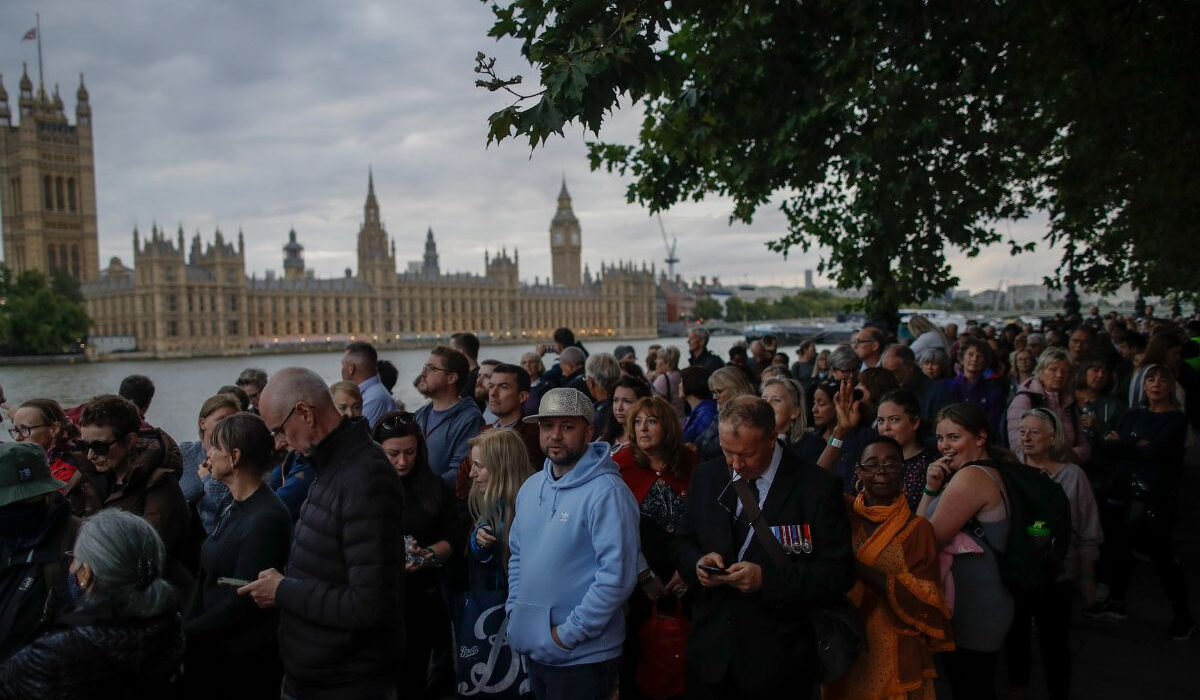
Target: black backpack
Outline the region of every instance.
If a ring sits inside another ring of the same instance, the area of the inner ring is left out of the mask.
[[[1012,461],[983,460],[970,463],[994,468],[1001,474],[1006,492],[1004,498],[1009,520],[1009,532],[1005,550],[1002,554],[991,547],[979,522],[973,519],[967,523],[967,529],[996,553],[1004,583],[1012,593],[1017,595],[1043,592],[1057,581],[1061,573],[1072,533],[1070,504],[1061,486],[1042,470]]]

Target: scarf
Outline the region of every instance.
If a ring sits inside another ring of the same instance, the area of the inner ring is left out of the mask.
[[[866,539],[856,555],[861,562],[868,566],[873,565],[889,543],[895,538],[910,519],[911,512],[902,491],[891,504],[883,506],[867,506],[863,493],[856,496],[853,506],[855,513],[867,520],[879,524],[872,534]]]

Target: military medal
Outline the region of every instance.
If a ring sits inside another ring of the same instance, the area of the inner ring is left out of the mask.
[[[786,551],[798,554],[802,551],[805,551],[803,537],[799,526],[795,525],[782,525],[778,526],[771,526],[770,530]],[[811,545],[809,545],[809,551],[811,551]]]
[[[805,523],[802,528],[800,544],[802,551],[806,554],[811,554],[813,550],[813,545],[809,523]]]

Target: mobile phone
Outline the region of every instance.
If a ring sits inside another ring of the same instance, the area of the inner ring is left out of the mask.
[[[250,581],[242,579],[226,577],[221,577],[217,580],[218,585],[230,586],[239,588],[249,584]]]
[[[712,565],[702,564],[697,567],[707,573],[714,576],[724,576],[729,574],[728,570]]]

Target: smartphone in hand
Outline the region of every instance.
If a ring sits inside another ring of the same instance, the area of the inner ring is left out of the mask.
[[[220,577],[217,582],[219,586],[230,586],[239,588],[249,584],[250,581],[242,579],[226,577]]]
[[[710,575],[717,576],[724,576],[729,574],[729,570],[712,565],[702,564],[697,567]]]

